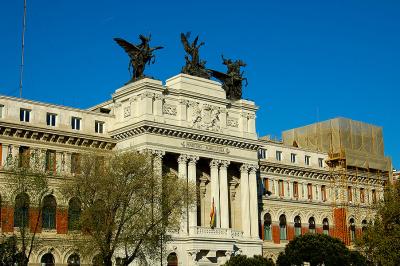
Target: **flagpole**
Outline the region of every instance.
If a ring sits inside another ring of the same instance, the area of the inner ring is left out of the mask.
[[[24,38],[26,27],[26,0],[24,0],[24,7],[23,20],[22,39],[22,45],[21,56],[20,75],[19,93],[19,97],[22,98],[23,79],[24,65],[24,50],[25,42]]]

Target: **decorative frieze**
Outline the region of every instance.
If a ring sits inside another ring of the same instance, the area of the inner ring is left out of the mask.
[[[125,108],[124,106],[124,118],[129,117],[131,114],[131,107],[130,106],[126,106]]]
[[[167,114],[169,115],[176,116],[177,114],[177,106],[175,105],[168,104],[164,104],[163,107],[163,114]]]
[[[238,128],[239,124],[238,119],[234,118],[227,118],[227,126],[231,127]]]

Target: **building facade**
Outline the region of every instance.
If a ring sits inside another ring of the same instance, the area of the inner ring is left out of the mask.
[[[8,235],[18,230],[17,201],[23,197],[32,199],[37,195],[14,195],[7,185],[4,168],[11,158],[32,158],[39,153],[49,174],[53,193],[44,197],[43,201],[48,208],[48,212],[39,229],[42,244],[29,259],[33,266],[53,259],[56,265],[71,265],[79,259],[81,265],[91,265],[95,254],[85,256],[78,254],[71,242],[69,218],[75,209],[74,199],[64,198],[59,189],[65,181],[61,176],[74,175],[79,154],[90,151],[121,150],[151,150],[158,166],[165,171],[175,172],[179,178],[195,182],[199,190],[196,207],[188,211],[178,231],[170,232],[174,240],[168,246],[170,262],[165,257],[165,265],[221,265],[233,255],[240,254],[251,256],[261,254],[276,259],[277,254],[293,236],[308,232],[325,233],[340,237],[349,245],[366,221],[371,221],[373,214],[370,205],[382,197],[384,178],[379,179],[361,174],[346,175],[357,183],[348,190],[347,204],[336,199],[334,187],[338,184],[332,176],[338,175],[333,166],[327,167],[332,157],[330,153],[257,138],[255,122],[257,107],[254,102],[246,100],[229,101],[219,83],[206,79],[180,74],[167,80],[164,86],[161,81],[146,78],[119,88],[112,95],[111,99],[86,110],[48,104],[0,95],[0,140],[1,176],[0,181],[1,233]],[[30,201],[27,214],[31,224],[38,216],[37,207]],[[211,230],[209,216],[213,200],[216,208],[216,227]]]

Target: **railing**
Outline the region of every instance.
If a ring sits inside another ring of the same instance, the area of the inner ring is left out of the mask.
[[[209,237],[228,238],[234,238],[234,239],[243,237],[243,232],[241,231],[236,230],[228,228],[229,229],[223,228],[216,228],[202,227],[196,226],[194,227],[190,227],[190,235],[197,236]]]

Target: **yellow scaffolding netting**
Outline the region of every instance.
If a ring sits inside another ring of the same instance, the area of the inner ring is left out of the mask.
[[[390,171],[391,166],[391,162],[389,158],[384,156],[384,146],[382,128],[377,126],[365,123],[344,118],[333,119],[285,131],[282,134],[284,144],[292,146],[330,153],[340,153],[345,155],[346,165],[368,169],[374,169],[382,171]]]

